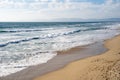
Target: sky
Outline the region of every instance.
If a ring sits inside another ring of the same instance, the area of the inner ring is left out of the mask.
[[[20,22],[30,22],[28,21],[38,22],[51,21],[69,19],[96,19],[113,18],[120,18],[120,0],[0,0],[0,22]]]

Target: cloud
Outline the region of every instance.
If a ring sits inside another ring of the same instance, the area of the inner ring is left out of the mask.
[[[118,0],[105,0],[104,3],[98,4],[96,4],[91,1],[91,2],[87,0],[75,0],[77,1],[69,0],[16,0],[0,0],[0,21],[4,21],[8,20],[19,21],[37,21],[51,20],[57,18],[76,18],[91,19],[96,18],[94,19],[105,18],[109,18],[120,17],[120,11],[119,9],[120,5],[120,1]]]
[[[0,8],[6,8],[4,9],[8,8],[10,9],[13,8],[11,9],[18,8],[26,8],[24,7],[28,4],[23,0],[19,1],[9,0],[0,0]]]

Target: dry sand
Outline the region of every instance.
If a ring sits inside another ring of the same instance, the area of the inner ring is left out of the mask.
[[[105,41],[105,47],[109,49],[108,51],[101,55],[96,56],[87,58],[85,59],[76,61],[69,64],[63,68],[56,71],[54,71],[45,75],[35,78],[35,80],[120,80],[120,36],[118,36],[109,40]]]

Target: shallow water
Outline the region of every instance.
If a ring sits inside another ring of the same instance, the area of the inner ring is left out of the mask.
[[[106,39],[110,38],[116,35],[120,34],[120,29],[119,31],[120,26],[120,22],[70,22],[58,23],[52,22],[54,23],[0,23],[0,76],[5,76],[10,74],[21,70],[28,67],[29,66],[38,64],[42,63],[46,63],[46,62],[54,57],[58,53],[55,53],[55,51],[67,49],[77,46],[81,46],[91,44],[97,42],[102,41]]]

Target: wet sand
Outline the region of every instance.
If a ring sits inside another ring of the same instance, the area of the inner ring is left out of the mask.
[[[44,75],[53,71],[55,71],[65,67],[68,64],[74,61],[85,58],[92,56],[93,56],[97,55],[106,51],[106,49],[103,45],[103,42],[98,42],[100,43],[95,43],[91,45],[79,47],[76,47],[69,50],[63,51],[58,51],[58,55],[52,59],[50,60],[46,63],[34,66],[28,67],[28,68],[13,74],[9,75],[5,77],[1,77],[0,80],[32,80],[37,77],[40,76],[44,76]],[[48,79],[51,80],[55,80],[53,79]]]
[[[105,47],[109,50],[100,55],[95,56],[80,60],[76,61],[73,62],[67,65],[63,68],[52,72],[36,78],[33,80],[120,80],[120,36],[118,36],[109,40],[105,41]],[[90,51],[89,53],[91,53]]]

